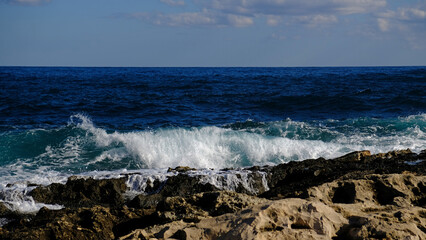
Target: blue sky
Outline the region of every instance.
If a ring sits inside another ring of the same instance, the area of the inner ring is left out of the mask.
[[[29,66],[195,66],[328,66],[426,65],[426,0],[420,0],[151,0],[0,0],[0,65]]]

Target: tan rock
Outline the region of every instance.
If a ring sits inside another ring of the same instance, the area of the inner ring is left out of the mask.
[[[372,238],[395,239],[426,239],[426,212],[425,207],[420,205],[426,196],[423,186],[426,186],[426,176],[418,176],[408,173],[403,174],[377,175],[366,176],[365,179],[344,181],[336,181],[309,189],[310,201],[316,201],[320,200],[340,213],[349,220],[349,224],[344,226],[338,233],[341,239],[368,239]],[[340,195],[337,199],[335,194],[340,192]],[[351,201],[341,201],[351,199]]]
[[[285,199],[277,201],[271,201],[241,211],[236,214],[227,214],[212,218],[206,218],[197,223],[186,223],[182,221],[177,221],[167,224],[153,227],[142,230],[137,230],[128,235],[119,239],[137,239],[136,237],[141,235],[148,239],[155,238],[177,238],[178,235],[184,239],[293,239],[330,239],[347,221],[343,216],[324,204],[319,202],[311,202],[301,199]]]
[[[254,199],[236,200],[232,204],[232,199],[244,199],[245,196],[235,193],[221,193],[211,205],[216,207],[225,204],[232,205],[239,201],[250,202],[254,205],[247,204],[244,209],[233,214],[225,214],[220,216],[203,218],[197,223],[189,223],[181,220],[162,225],[158,225],[143,229],[137,230],[119,239],[267,239],[330,239],[334,237],[340,239],[426,239],[426,211],[425,207],[426,193],[426,176],[419,176],[409,173],[402,174],[376,175],[369,175],[357,180],[338,180],[308,189],[309,196],[307,200],[292,198],[274,201]],[[203,198],[203,194],[197,194],[187,201],[196,205]]]
[[[352,152],[341,157],[336,158],[335,160],[348,161],[359,161],[368,156],[372,156],[371,155],[370,151],[366,150],[362,151],[360,151]]]

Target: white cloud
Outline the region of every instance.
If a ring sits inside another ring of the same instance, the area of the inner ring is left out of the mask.
[[[298,24],[299,25],[304,25],[310,27],[315,27],[320,25],[324,25],[331,24],[339,22],[338,21],[337,17],[333,15],[308,15],[298,16],[284,17],[273,15],[268,15],[270,16],[266,16],[266,24],[270,26],[276,26],[284,22],[288,25]]]
[[[383,32],[387,32],[396,33],[403,38],[408,41],[413,48],[417,48],[422,49],[426,48],[425,40],[426,38],[426,4],[415,7],[410,7],[400,8],[394,11],[388,10],[388,11],[377,14],[377,20],[378,28]]]
[[[369,13],[385,6],[386,6],[386,0],[284,0],[193,0],[193,4],[201,10],[195,12],[173,13],[169,14],[157,13],[142,13],[136,14],[138,18],[157,25],[180,26],[237,26],[239,27],[252,25],[256,19],[262,18],[266,19],[266,24],[270,26],[276,26],[283,23],[290,24],[300,24],[312,27],[325,24],[330,24],[338,22],[338,16],[342,15],[359,14]],[[160,1],[173,6],[186,4],[183,0],[160,0]]]
[[[280,41],[287,40],[287,36],[284,35],[279,33],[272,33],[271,38],[277,40],[282,40]]]
[[[272,26],[276,26],[282,22],[283,21],[282,17],[274,15],[270,15],[266,16],[266,21],[267,25]]]
[[[41,4],[50,2],[50,0],[3,0],[0,2],[10,3],[8,4],[25,5],[39,5]]]
[[[393,27],[401,29],[404,29],[413,27],[417,27],[426,28],[426,10],[423,10],[422,7],[417,8],[400,8],[395,11],[388,11],[378,14],[377,22],[380,30],[385,31],[389,31]]]
[[[168,5],[173,6],[183,6],[185,5],[185,1],[183,0],[159,0],[162,2]]]
[[[229,14],[219,14],[213,13],[206,10],[200,12],[191,12],[170,14],[156,13],[135,13],[127,16],[129,17],[144,20],[150,23],[155,25],[168,26],[231,26],[242,27],[247,26],[253,24],[253,19],[249,17]]]
[[[411,8],[402,8],[401,10],[400,8],[397,14],[397,15],[401,20],[414,21],[422,21],[426,20],[426,11],[421,9]]]
[[[306,16],[297,16],[292,18],[292,22],[295,23],[304,24],[310,27],[315,27],[319,25],[329,24],[338,22],[337,17],[333,15],[308,15]]]
[[[377,10],[379,8],[386,6],[386,0],[303,0],[305,1],[297,0],[193,0],[198,4],[205,7],[235,14],[248,15],[254,15],[258,14],[265,15],[313,15],[336,14],[348,14],[365,13]]]
[[[389,20],[382,18],[378,18],[377,20],[379,28],[382,32],[385,32],[389,31]]]

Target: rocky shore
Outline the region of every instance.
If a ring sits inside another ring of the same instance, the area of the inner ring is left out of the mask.
[[[97,180],[90,178],[70,177],[66,184],[55,183],[48,186],[38,186],[28,194],[38,203],[57,204],[64,206],[61,210],[51,210],[43,206],[36,214],[24,214],[12,211],[6,203],[0,203],[0,219],[7,223],[0,228],[0,239],[426,239],[426,149],[419,154],[413,153],[409,150],[403,150],[371,155],[369,151],[354,152],[335,159],[312,159],[273,166],[257,166],[245,169],[250,174],[236,177],[245,178],[233,191],[224,190],[213,184],[203,181],[201,176],[193,175],[194,169],[183,167],[168,170],[174,173],[164,181],[156,180],[148,183],[144,194],[131,196],[126,182],[131,175],[122,178]],[[249,184],[250,188],[245,187],[243,182]]]

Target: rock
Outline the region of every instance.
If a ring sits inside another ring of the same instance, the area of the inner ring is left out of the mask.
[[[5,239],[113,239],[114,235],[112,231],[113,226],[116,219],[107,208],[97,206],[92,208],[83,208],[74,211],[64,210],[55,211],[44,208],[41,209],[36,216],[33,221],[16,224],[9,233],[2,237]]]
[[[149,195],[141,194],[133,198],[127,205],[130,207],[135,208],[152,209],[150,208],[155,209],[159,202],[160,202],[165,198],[161,195],[159,194],[155,194]]]
[[[334,210],[320,202],[310,202],[300,199],[283,199],[285,200],[272,201],[241,211],[235,214],[227,214],[212,218],[206,218],[197,223],[187,223],[183,221],[177,221],[163,225],[159,225],[141,230],[137,230],[128,235],[124,236],[119,239],[134,239],[138,236],[142,236],[146,239],[155,238],[167,239],[173,237],[179,237],[182,239],[331,239],[340,227],[347,223],[347,220]]]
[[[422,207],[426,198],[426,190],[424,187],[426,184],[426,176],[417,176],[411,173],[398,174],[380,175],[375,174],[366,176],[362,179],[352,180],[338,180],[308,189],[308,199],[319,200],[327,204],[361,204],[365,208],[374,208],[386,206],[389,207],[390,205],[403,208],[408,208],[412,206],[417,206]]]
[[[129,209],[125,207],[118,209],[111,209],[107,207],[99,206],[95,206],[90,208],[67,209],[55,210],[50,210],[45,207],[41,208],[37,214],[31,221],[23,221],[7,224],[2,233],[0,230],[0,238],[3,239],[98,239],[115,239],[119,236],[127,234],[133,230],[138,228],[142,228],[159,223],[151,216],[153,212],[133,209]]]
[[[266,199],[256,197],[245,194],[237,193],[229,191],[217,191],[215,192],[210,192],[197,194],[192,196],[189,200],[190,203],[208,212],[209,216],[217,216],[228,213],[234,213],[242,209],[252,206],[267,202]]]
[[[186,222],[198,222],[202,219],[208,217],[208,213],[197,206],[191,204],[186,201],[188,200],[182,197],[176,196],[174,197],[169,197],[164,200],[158,204],[157,209],[157,214],[160,219],[163,219],[164,222],[170,222],[179,220],[183,220]]]
[[[29,193],[34,199],[36,201],[51,204],[60,204],[69,207],[90,207],[95,205],[114,206],[122,205],[124,202],[123,194],[127,188],[124,178],[116,179],[110,179],[96,180],[92,178],[85,179],[81,178],[74,178],[70,177],[65,185],[57,183],[54,183],[45,187],[38,187]]]
[[[0,217],[4,217],[9,215],[13,212],[4,204],[6,203],[0,202]]]
[[[217,216],[228,213],[234,213],[242,209],[262,203],[267,202],[267,200],[244,194],[226,191],[218,191],[214,192],[209,192],[196,194],[186,198],[178,197],[168,197],[157,205],[157,212],[158,216],[166,221],[184,220],[186,222],[198,222],[202,219],[211,216]]]
[[[43,207],[35,216],[11,214],[4,204],[0,203],[0,217],[12,216],[0,230],[0,239],[149,239],[153,238],[198,239],[365,239],[373,238],[388,239],[426,239],[426,163],[425,159],[426,151],[416,154],[407,150],[372,155],[367,151],[355,152],[338,158],[327,160],[323,158],[281,164],[273,167],[251,168],[252,173],[234,176],[239,180],[247,178],[249,187],[256,190],[250,191],[241,183],[234,186],[236,192],[221,191],[200,176],[190,176],[183,171],[163,181],[150,182],[152,193],[138,195],[125,205],[123,195],[127,189],[124,179],[97,180],[71,177],[65,185],[57,184],[36,188],[30,193],[36,201],[52,204],[63,204],[66,208],[59,210],[50,210]],[[263,176],[259,169],[266,173],[270,190],[266,191],[262,181]],[[215,181],[219,182],[226,179],[219,176]]]
[[[181,173],[191,171],[197,170],[195,168],[191,168],[187,166],[179,166],[175,168],[168,168],[168,171],[166,172],[177,172]]]
[[[348,219],[348,224],[344,225],[336,234],[339,236],[335,239],[367,239],[374,238],[397,239],[426,239],[426,232],[424,227],[426,223],[426,212],[423,206],[419,206],[419,199],[424,199],[426,196],[426,191],[422,191],[418,188],[422,186],[426,183],[426,176],[417,176],[411,173],[406,173],[402,174],[378,175],[375,174],[366,176],[362,179],[356,180],[341,180],[328,183],[309,189],[309,201],[321,201],[335,209]]]
[[[390,159],[393,158],[402,158],[406,159],[407,158],[409,159],[417,155],[410,150],[411,149],[407,149],[405,150],[399,150],[393,151],[386,153],[381,153],[374,155],[374,157]]]
[[[345,155],[341,157],[335,159],[335,160],[340,161],[360,161],[364,159],[368,156],[372,156],[371,155],[370,151],[357,151]]]
[[[219,190],[218,188],[209,183],[204,184],[199,182],[200,177],[196,176],[192,177],[185,174],[177,174],[179,175],[169,177],[163,187],[160,191],[160,194],[164,196],[181,196],[183,197],[202,192],[206,192]]]
[[[265,200],[242,194],[223,192],[200,193],[192,196],[192,200],[175,197],[170,201],[166,212],[205,213],[196,221],[188,221],[182,217],[170,218],[171,223],[161,224],[137,230],[119,239],[149,239],[153,238],[198,239],[343,239],[426,239],[426,209],[415,204],[426,195],[423,188],[426,182],[426,176],[419,176],[411,173],[380,175],[374,174],[365,176],[361,179],[353,180],[341,179],[308,189],[309,196],[306,200],[302,199]],[[211,209],[220,209],[221,204],[228,206],[238,206],[236,208],[226,207],[232,212],[214,217],[204,217],[206,212],[211,216],[215,214]],[[237,211],[239,205],[236,199],[247,197],[249,204]]]
[[[416,165],[409,165],[404,162],[417,160],[422,157],[408,150],[394,151],[384,154],[380,154],[370,155],[369,151],[354,152],[338,158],[327,160],[322,158],[316,159],[306,160],[299,162],[292,162],[275,166],[271,169],[268,178],[268,182],[270,190],[259,195],[271,199],[275,199],[291,197],[297,197],[308,198],[307,189],[324,183],[333,181],[340,178],[355,179],[360,179],[369,174],[381,174],[402,173],[406,171],[422,174],[426,174],[426,163],[422,162]]]
[[[157,179],[156,179],[153,181],[152,182],[149,178],[147,181],[147,185],[145,189],[145,192],[148,194],[155,194],[159,192],[160,191],[163,184],[164,183]]]

